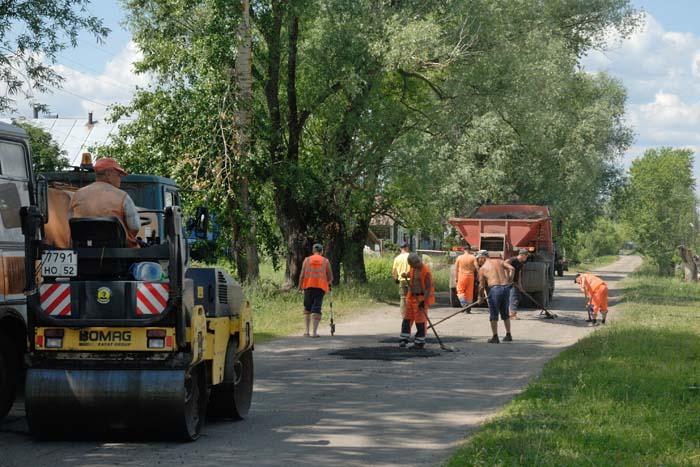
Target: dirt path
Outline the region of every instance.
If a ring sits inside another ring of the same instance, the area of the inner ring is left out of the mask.
[[[435,465],[447,457],[465,435],[491,416],[523,388],[553,356],[588,333],[582,297],[569,275],[557,279],[555,299],[550,309],[560,315],[557,320],[541,320],[535,311],[520,312],[521,319],[513,322],[514,343],[486,344],[490,335],[488,319],[484,310],[457,316],[437,328],[446,342],[460,350],[455,353],[440,352],[436,344],[430,345],[423,358],[405,358],[406,353],[397,353],[396,340],[401,322],[396,307],[378,308],[350,322],[338,323],[336,336],[317,339],[291,337],[259,346],[255,352],[256,387],[253,407],[248,421],[209,423],[200,441],[188,444],[156,443],[37,442],[28,435],[21,402],[15,405],[10,417],[0,425],[0,466],[49,465],[150,465],[161,464],[274,466],[283,465],[403,465]],[[618,281],[641,264],[638,257],[626,256],[599,272],[609,282],[612,311],[608,319],[614,322],[614,306],[619,298]],[[439,306],[430,311],[433,317],[445,316],[454,309]],[[327,321],[322,322],[322,331],[327,334]]]

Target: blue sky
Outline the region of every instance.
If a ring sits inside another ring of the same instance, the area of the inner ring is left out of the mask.
[[[700,0],[633,0],[633,5],[647,13],[642,28],[625,41],[611,37],[606,51],[591,51],[583,60],[584,69],[590,72],[606,72],[620,79],[628,90],[627,121],[633,127],[636,137],[634,145],[627,153],[623,162],[626,166],[648,148],[662,146],[687,147],[700,151]],[[95,0],[90,8],[91,12],[102,17],[112,32],[103,44],[97,44],[95,39],[85,34],[81,35],[77,48],[60,53],[56,67],[66,78],[63,90],[40,96],[35,96],[35,100],[49,105],[52,112],[62,117],[86,117],[88,111],[93,111],[98,120],[103,117],[109,104],[128,102],[135,86],[148,85],[148,77],[134,75],[132,64],[139,56],[139,51],[122,25],[124,14],[117,0]],[[29,102],[18,101],[18,114],[29,117],[31,113]],[[700,179],[700,163],[696,162],[696,179]]]

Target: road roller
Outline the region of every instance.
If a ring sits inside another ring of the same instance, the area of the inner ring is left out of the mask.
[[[159,240],[137,248],[128,248],[125,229],[115,217],[75,218],[70,220],[71,248],[58,250],[41,239],[47,216],[42,206],[27,206],[21,212],[25,246],[29,348],[25,392],[26,415],[31,433],[40,438],[107,434],[187,440],[195,440],[200,435],[206,416],[236,419],[244,418],[250,409],[253,387],[253,325],[250,305],[244,298],[241,286],[222,269],[187,267],[187,243],[183,237],[182,214],[178,205],[151,213],[162,216],[163,231],[151,237]],[[199,219],[198,225],[207,225],[206,219]]]

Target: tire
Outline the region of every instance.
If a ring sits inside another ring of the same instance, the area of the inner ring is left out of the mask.
[[[12,407],[15,399],[17,387],[17,378],[19,358],[11,340],[10,341],[6,335],[0,334],[0,419],[4,418]]]
[[[461,306],[460,302],[458,297],[456,288],[450,288],[450,303],[451,307],[456,308],[460,308]]]
[[[206,415],[207,398],[206,377],[203,365],[198,365],[193,368],[185,375],[184,386],[184,411],[182,437],[185,441],[195,441],[200,436],[201,430],[204,424]]]
[[[209,409],[209,414],[216,417],[238,420],[245,418],[249,411],[252,400],[254,381],[254,366],[252,348],[239,354],[236,353],[238,342],[234,339],[230,339],[227,349],[224,371],[224,381],[218,385],[213,387],[211,393],[211,401]]]

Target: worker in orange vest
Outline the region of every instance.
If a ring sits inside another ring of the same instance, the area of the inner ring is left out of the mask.
[[[323,248],[322,244],[314,244],[312,248],[312,255],[305,258],[303,263],[299,280],[300,288],[304,294],[304,306],[305,328],[304,336],[317,338],[319,336],[317,330],[321,319],[323,296],[328,292],[333,281],[333,276],[329,260],[322,256]],[[313,315],[313,334],[309,334],[311,318]]]
[[[125,230],[129,247],[138,247],[138,242],[136,238],[140,228],[140,218],[134,202],[126,192],[120,189],[122,177],[127,175],[126,171],[112,158],[103,158],[96,161],[94,165],[95,177],[95,182],[80,189],[74,194],[71,200],[68,214],[68,218],[97,217],[116,217],[123,226]]]
[[[423,263],[420,256],[415,253],[410,253],[408,257],[408,261],[410,268],[408,274],[403,273],[408,278],[408,290],[406,300],[406,306],[401,327],[400,342],[400,347],[406,347],[410,338],[413,323],[416,323],[416,333],[414,341],[414,348],[423,350],[425,343],[427,317],[429,306],[435,302],[433,277],[429,267]]]
[[[457,283],[457,295],[461,306],[465,307],[474,301],[474,291],[475,275],[478,270],[476,259],[469,248],[466,247],[463,254],[458,257],[455,262],[455,275]]]
[[[605,324],[608,311],[608,288],[607,283],[597,276],[587,273],[578,273],[573,281],[580,286],[580,288],[588,300],[587,307],[592,306],[592,326],[597,325],[597,314],[601,311],[602,317],[601,323]]]

